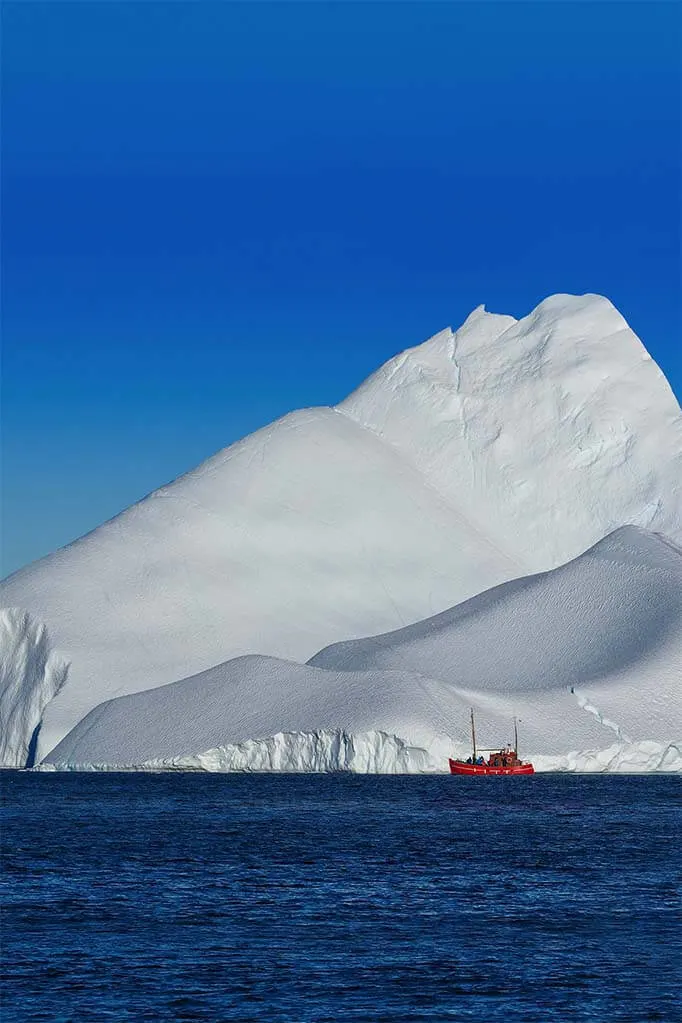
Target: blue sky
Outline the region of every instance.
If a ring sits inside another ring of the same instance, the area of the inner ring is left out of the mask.
[[[3,13],[3,573],[9,572],[76,537],[232,441],[295,407],[337,402],[390,355],[448,325],[457,326],[476,305],[522,317],[551,292],[602,292],[617,305],[682,395],[680,271],[680,7],[676,3],[636,2],[303,3],[111,2],[103,3],[5,3]]]

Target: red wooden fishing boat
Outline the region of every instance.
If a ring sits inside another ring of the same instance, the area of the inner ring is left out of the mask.
[[[522,762],[518,756],[518,739],[516,718],[514,721],[514,747],[508,746],[494,750],[479,750],[477,754],[488,753],[490,758],[486,761],[482,755],[477,755],[473,708],[471,714],[472,741],[473,751],[472,756],[465,761],[449,758],[450,773],[458,775],[529,775],[534,774],[534,768],[531,762]]]

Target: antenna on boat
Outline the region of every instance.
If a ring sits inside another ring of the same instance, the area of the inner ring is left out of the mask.
[[[518,758],[518,738],[517,723],[517,719],[518,718],[514,717],[514,751]]]
[[[474,713],[473,708],[471,708],[471,724],[472,740],[473,754],[472,759],[475,763],[476,759],[476,738],[475,734]]]

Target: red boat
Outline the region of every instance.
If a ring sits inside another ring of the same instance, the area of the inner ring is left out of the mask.
[[[473,708],[471,714],[471,721],[473,752],[471,757],[465,761],[449,758],[450,773],[458,775],[529,775],[534,774],[534,768],[531,762],[522,762],[518,756],[518,738],[516,720],[514,718],[514,747],[508,746],[498,750],[479,750],[478,753],[488,753],[489,757],[486,763],[483,756],[477,756]]]

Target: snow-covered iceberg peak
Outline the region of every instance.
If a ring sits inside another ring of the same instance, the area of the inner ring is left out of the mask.
[[[605,297],[554,295],[521,320],[476,309],[457,331],[443,330],[428,341],[397,356],[369,378],[338,408],[394,446],[465,519],[476,522],[489,539],[528,572],[541,570],[574,557],[612,529],[630,522],[682,539],[682,414],[667,381],[620,313]]]

